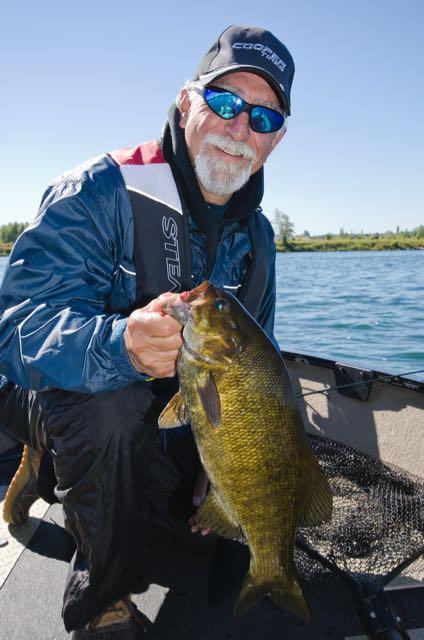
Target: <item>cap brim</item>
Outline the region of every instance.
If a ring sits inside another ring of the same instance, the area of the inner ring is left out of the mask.
[[[202,85],[206,85],[222,76],[235,71],[244,70],[250,71],[264,78],[272,87],[276,92],[281,104],[289,116],[290,114],[290,105],[287,99],[283,86],[276,82],[272,75],[261,68],[253,65],[248,65],[232,64],[214,71],[196,77],[195,80],[200,82]]]

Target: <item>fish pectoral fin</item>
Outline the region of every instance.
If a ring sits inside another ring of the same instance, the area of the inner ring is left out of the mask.
[[[225,538],[232,539],[238,538],[241,534],[241,528],[233,518],[229,515],[224,506],[216,491],[212,488],[209,492],[204,501],[197,511],[194,517],[196,525],[202,529],[209,528],[215,533]]]
[[[274,604],[279,607],[289,610],[298,616],[303,622],[310,622],[310,613],[308,605],[305,599],[297,576],[296,575],[289,581],[287,577],[283,575],[272,578],[264,575],[258,576],[248,571],[243,581],[241,592],[235,606],[234,612],[237,617],[245,613],[248,609],[265,596],[269,596]]]
[[[172,428],[181,426],[189,423],[190,421],[184,399],[180,390],[178,391],[169,402],[160,415],[158,421],[159,428]]]
[[[301,480],[299,500],[299,505],[297,511],[297,524],[300,526],[316,526],[331,519],[333,502],[332,494],[327,480],[319,464],[310,452],[304,458],[303,467],[301,473]]]
[[[207,416],[212,425],[218,427],[221,423],[221,403],[218,390],[213,375],[209,372],[207,376],[202,380],[196,382],[197,389],[202,405]]]

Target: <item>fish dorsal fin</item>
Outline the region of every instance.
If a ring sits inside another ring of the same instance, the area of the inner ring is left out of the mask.
[[[190,422],[187,410],[181,391],[178,391],[169,402],[160,415],[158,421],[159,428],[172,428],[181,426]]]
[[[311,452],[308,447],[305,451],[303,459],[304,460],[301,475],[302,480],[300,487],[299,505],[297,511],[297,524],[300,526],[316,526],[330,520],[332,512],[332,494],[327,480],[319,464]]]
[[[196,384],[198,393],[203,407],[208,418],[212,425],[218,427],[221,423],[221,403],[218,390],[212,373],[208,372],[208,373],[203,380],[198,380]]]

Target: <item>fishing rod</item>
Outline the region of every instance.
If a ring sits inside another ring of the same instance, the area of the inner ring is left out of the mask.
[[[304,397],[315,394],[322,394],[341,389],[349,388],[362,385],[362,386],[370,384],[379,381],[383,381],[387,382],[399,378],[410,375],[424,372],[424,369],[421,370],[411,371],[396,375],[394,374],[387,374],[366,379],[357,382],[349,383],[328,388],[316,391],[312,391],[301,394],[297,394],[296,397],[299,398]]]

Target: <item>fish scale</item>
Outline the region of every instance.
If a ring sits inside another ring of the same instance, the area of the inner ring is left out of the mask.
[[[222,423],[217,431],[210,433],[210,424],[199,402],[196,407],[197,411],[193,424],[193,433],[206,471],[213,487],[217,487],[233,518],[239,523],[249,545],[255,564],[264,570],[267,565],[283,566],[289,571],[293,562],[288,553],[285,558],[283,540],[294,536],[294,505],[300,464],[294,464],[296,448],[281,428],[276,432],[271,426],[280,421],[284,411],[281,377],[269,375],[269,366],[263,352],[248,348],[226,371],[222,381],[216,384],[222,401]],[[257,378],[264,381],[252,394],[249,378],[241,373],[252,368],[252,362],[256,363]],[[215,451],[218,446],[225,452],[225,458],[217,458]],[[255,476],[255,483],[251,476],[260,468],[263,472]],[[227,394],[220,386],[233,390]],[[293,514],[293,518],[287,517],[286,513]]]
[[[243,613],[262,597],[269,595],[275,604],[288,608],[305,620],[309,619],[309,610],[303,595],[294,561],[294,539],[297,525],[317,524],[331,517],[332,500],[327,482],[310,449],[281,356],[256,322],[233,296],[209,283],[204,283],[190,293],[179,296],[164,305],[164,310],[185,325],[183,332],[184,343],[178,359],[180,390],[161,414],[158,424],[163,428],[176,426],[189,417],[200,457],[211,484],[209,494],[194,518],[199,528],[211,528],[221,535],[232,538],[242,534],[248,543],[251,560],[235,610],[237,614]]]

